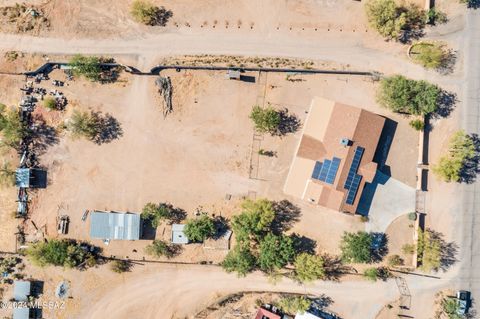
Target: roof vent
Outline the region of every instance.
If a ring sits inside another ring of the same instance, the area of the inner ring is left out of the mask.
[[[350,145],[350,140],[347,138],[342,138],[340,142],[341,145],[345,146],[345,147]]]

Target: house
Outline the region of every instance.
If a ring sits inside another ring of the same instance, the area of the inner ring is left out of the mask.
[[[189,242],[188,238],[187,237],[184,232],[185,224],[174,224],[172,225],[172,229],[171,242],[174,244],[188,244]]]
[[[227,79],[233,80],[232,79],[236,80],[240,80],[241,79],[241,75],[239,70],[228,70],[226,75]]]
[[[107,240],[138,240],[141,236],[141,220],[140,215],[131,213],[107,212],[93,211],[90,216],[90,237],[93,238]]]
[[[311,308],[311,309],[303,313],[297,313],[295,317],[295,319],[339,319],[336,315],[320,310],[313,308]]]
[[[317,97],[313,99],[303,130],[302,136],[299,143],[284,186],[285,193],[302,199],[308,202],[338,211],[355,214],[365,183],[371,182],[376,174],[377,166],[373,159],[385,122],[384,118],[366,110]]]

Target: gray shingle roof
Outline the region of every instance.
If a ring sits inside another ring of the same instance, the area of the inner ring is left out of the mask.
[[[100,212],[96,211],[91,213],[90,218],[90,237],[100,239],[136,240],[140,239],[141,228],[140,215],[129,213],[105,212]]]

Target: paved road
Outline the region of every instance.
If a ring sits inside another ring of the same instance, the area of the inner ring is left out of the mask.
[[[480,299],[480,216],[478,216],[480,208],[480,178],[476,183],[462,187],[460,197],[462,200],[459,209],[460,214],[457,222],[461,222],[463,229],[463,237],[460,274],[458,278],[458,288],[462,287],[471,290],[474,298]],[[468,10],[464,41],[464,62],[465,70],[463,100],[462,113],[462,121],[461,125],[467,132],[480,134],[480,26],[480,10]]]

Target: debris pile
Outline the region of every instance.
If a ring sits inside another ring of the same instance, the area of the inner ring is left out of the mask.
[[[165,118],[169,113],[173,112],[172,97],[172,92],[173,90],[170,77],[164,77],[160,76],[156,79],[155,83],[158,87],[158,91],[160,95],[162,95],[164,99],[163,108],[163,114]]]

